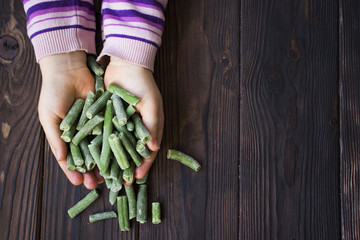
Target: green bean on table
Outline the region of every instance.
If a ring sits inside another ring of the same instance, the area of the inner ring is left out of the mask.
[[[89,193],[81,200],[68,210],[68,215],[72,218],[74,218],[75,217],[89,206],[97,199],[99,195],[99,191],[96,189],[94,190],[93,190]]]
[[[118,199],[117,200],[118,215],[120,230],[123,231],[129,231],[130,229],[130,225],[128,208],[128,204],[127,197],[125,196],[120,196],[116,198]]]
[[[89,216],[89,222],[92,223],[97,221],[102,220],[113,218],[116,218],[117,216],[117,214],[113,211],[109,211],[107,212],[103,212],[90,215]]]
[[[152,205],[152,223],[155,224],[160,224],[161,222],[161,210],[160,203],[158,202],[153,202]]]
[[[183,153],[177,150],[171,149],[169,149],[167,153],[167,158],[170,159],[178,161],[194,170],[195,171],[199,171],[201,167],[201,166],[195,159],[190,156]]]
[[[133,185],[127,186],[126,184],[125,187],[126,194],[128,198],[129,210],[129,219],[132,219],[136,217],[137,210],[136,207],[137,204],[136,199],[135,193]]]
[[[145,223],[147,220],[147,185],[145,184],[141,184],[143,185],[139,185],[137,197],[137,209],[136,220],[141,223]]]

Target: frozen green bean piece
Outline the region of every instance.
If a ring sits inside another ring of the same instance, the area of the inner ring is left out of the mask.
[[[152,223],[155,224],[160,224],[161,222],[161,210],[160,203],[158,202],[153,202],[152,205]]]
[[[85,158],[85,162],[86,170],[88,171],[92,170],[95,166],[96,164],[92,156],[88,147],[89,143],[85,137],[79,144],[82,154]]]
[[[136,149],[136,150],[142,157],[146,159],[150,157],[150,152],[146,145],[140,140],[137,142]]]
[[[134,106],[140,101],[140,99],[134,95],[128,92],[124,89],[121,88],[114,83],[110,83],[106,89],[112,93],[117,94],[122,99],[128,103]]]
[[[125,181],[130,183],[133,182],[134,177],[135,165],[133,162],[129,162],[130,166],[126,169],[123,171],[123,175],[122,177]]]
[[[97,166],[98,165],[100,164],[100,149],[98,145],[93,144],[89,144],[88,147],[89,150],[91,155],[93,158]]]
[[[137,197],[137,209],[136,220],[141,223],[145,223],[147,220],[147,185],[143,184],[141,185],[139,185]]]
[[[76,217],[76,216],[88,207],[92,203],[97,199],[99,195],[99,191],[96,189],[94,190],[93,190],[71,208],[68,211],[68,215],[72,218]]]
[[[136,140],[132,134],[128,131],[126,127],[122,126],[121,127],[116,117],[115,116],[112,120],[114,126],[120,134],[120,132],[121,132],[125,134],[128,139],[135,148],[136,145]]]
[[[140,114],[135,113],[132,117],[132,118],[134,122],[135,127],[135,131],[139,138],[139,139],[145,143],[149,142],[151,140],[151,136],[147,129],[143,123],[139,115]]]
[[[127,151],[133,160],[136,165],[136,166],[140,166],[142,164],[142,160],[139,155],[136,151],[134,147],[122,132],[120,134],[119,132],[119,137],[123,146],[124,146]]]
[[[82,109],[84,105],[84,100],[80,99],[77,99],[68,112],[60,124],[60,129],[64,131],[69,131],[71,127],[75,122],[80,114]]]
[[[117,179],[119,174],[120,168],[116,160],[117,159],[111,159],[110,174],[109,178],[116,180]]]
[[[169,149],[167,153],[167,158],[170,159],[178,161],[194,170],[195,171],[199,171],[201,167],[201,166],[195,159],[190,156],[183,153],[179,151],[171,149]]]
[[[143,184],[147,182],[147,178],[148,178],[149,173],[148,171],[144,177],[140,179],[136,179],[136,184],[141,185],[139,184]]]
[[[113,180],[108,178],[105,178],[105,183],[108,189],[110,189],[112,184]]]
[[[136,110],[133,105],[129,104],[125,111],[126,111],[127,116],[128,120],[136,111]]]
[[[136,203],[136,198],[134,189],[133,185],[127,186],[126,184],[125,187],[126,194],[128,198],[129,210],[129,218],[130,220],[136,217],[136,211],[137,213],[136,207],[137,201]]]
[[[96,75],[95,78],[95,89],[96,97],[99,98],[105,91],[104,80],[102,76],[100,76]]]
[[[102,135],[103,126],[103,122],[102,122],[97,125],[95,127],[92,131],[92,135],[98,135],[96,136]]]
[[[76,124],[74,123],[68,131],[64,131],[60,137],[63,141],[68,143],[71,142],[71,141],[74,136],[76,132]]]
[[[108,100],[106,105],[105,116],[103,133],[103,137],[101,153],[100,158],[100,163],[98,167],[101,175],[105,173],[109,166],[110,162],[111,151],[108,139],[113,130],[112,120],[113,114],[112,108],[113,108],[111,100]]]
[[[85,173],[87,171],[86,168],[85,164],[81,165],[83,166],[76,166],[75,170],[76,168],[76,172],[77,171],[81,173]]]
[[[114,93],[111,97],[112,101],[113,101],[113,105],[115,112],[115,114],[121,126],[124,126],[127,122],[127,117],[122,101],[120,97],[115,94]]]
[[[104,71],[101,67],[96,61],[95,56],[91,54],[87,54],[87,64],[89,68],[95,75],[100,76],[104,74]]]
[[[104,121],[104,118],[98,115],[97,115],[92,119],[91,119],[82,127],[80,131],[78,131],[72,140],[72,142],[76,145],[78,145],[82,139],[83,139],[90,134],[94,127],[98,124]]]
[[[87,116],[86,115],[87,110],[89,109],[96,100],[96,95],[92,92],[90,91],[87,96],[85,100],[85,102],[81,113],[80,118],[76,127],[76,130],[80,130],[85,124],[88,120]]]
[[[111,185],[110,187],[111,191],[119,191],[121,190],[123,186],[122,182],[122,178],[118,178],[118,179],[113,180]]]
[[[75,169],[75,165],[73,159],[73,158],[70,151],[68,151],[67,156],[67,170],[72,171],[76,170]]]
[[[125,196],[120,196],[116,198],[118,199],[117,200],[118,214],[120,230],[123,231],[129,231],[130,229],[129,213],[128,208],[128,204],[127,197]]]
[[[118,195],[120,191],[114,191],[110,190],[109,193],[109,201],[111,205],[114,205],[117,199]]]
[[[103,135],[102,134],[97,136],[89,143],[96,145],[101,145],[102,143]]]
[[[109,211],[107,212],[103,212],[90,215],[89,216],[89,222],[92,223],[97,221],[102,220],[113,218],[116,218],[117,216],[117,214],[113,211]]]
[[[78,166],[82,166],[84,164],[84,160],[82,155],[81,152],[80,147],[76,145],[72,142],[70,142],[70,149],[73,159],[75,165]]]
[[[108,141],[111,149],[121,169],[125,170],[125,169],[129,167],[129,163],[126,155],[122,145],[121,145],[119,137],[115,134],[111,134],[109,137]]]
[[[128,121],[126,125],[127,130],[131,132],[135,130],[134,129],[135,127],[133,122],[132,121]]]
[[[112,94],[109,92],[107,91],[99,97],[91,107],[87,110],[86,114],[87,118],[91,119],[101,111],[103,110],[106,105],[108,100],[109,100]]]

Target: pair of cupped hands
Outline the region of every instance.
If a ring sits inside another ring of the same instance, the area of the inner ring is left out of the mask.
[[[74,52],[65,53],[47,56],[40,59],[39,63],[42,74],[42,86],[40,95],[38,108],[39,118],[52,151],[60,166],[71,183],[75,185],[83,184],[87,189],[93,189],[97,187],[97,184],[104,181],[97,168],[89,172],[82,174],[76,171],[71,172],[67,170],[67,144],[60,139],[61,131],[59,127],[60,123],[65,116],[72,105],[78,98],[85,99],[89,91],[94,91],[95,81],[86,63],[86,54],[83,50]],[[144,159],[142,164],[135,169],[135,178],[142,178],[147,173],[155,159],[158,150],[159,150],[162,137],[164,119],[162,101],[161,95],[155,82],[151,71],[145,68],[122,60],[111,56],[110,61],[105,71],[104,81],[106,87],[113,82],[124,89],[142,99],[136,106],[136,110],[141,114],[143,122],[151,134],[152,139],[147,145],[152,152],[149,159]],[[128,185],[132,183],[124,183]]]

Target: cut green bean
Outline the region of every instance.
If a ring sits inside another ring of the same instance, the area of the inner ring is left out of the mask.
[[[93,144],[89,144],[88,147],[89,150],[91,155],[93,158],[97,166],[98,165],[100,164],[100,149],[98,145]]]
[[[135,130],[134,129],[135,127],[133,122],[132,121],[128,121],[126,125],[127,130],[131,132]]]
[[[113,114],[112,108],[113,108],[111,100],[108,100],[106,105],[105,116],[103,134],[103,139],[101,152],[100,159],[100,163],[98,167],[101,175],[106,172],[109,166],[110,162],[111,151],[108,139],[113,130],[112,120]]]
[[[84,105],[84,100],[80,99],[77,99],[68,112],[60,124],[60,129],[64,131],[69,131],[71,127],[75,122],[80,114],[82,109]]]
[[[106,172],[102,174],[103,178],[106,179],[111,179],[112,180],[112,178],[110,178],[110,175],[111,171],[110,167],[105,171]]]
[[[106,105],[108,100],[109,100],[112,94],[112,93],[111,93],[107,91],[99,97],[91,107],[87,110],[86,114],[87,118],[91,119],[101,111],[103,110]]]
[[[108,141],[111,149],[121,169],[124,170],[129,167],[129,163],[126,155],[122,145],[121,145],[119,137],[115,134],[111,134],[109,137]]]
[[[108,189],[110,189],[112,185],[113,180],[108,178],[105,178],[105,182]]]
[[[122,182],[122,178],[118,178],[118,179],[113,180],[111,185],[110,187],[111,191],[119,191],[121,190],[123,186]]]
[[[112,120],[113,123],[115,128],[116,128],[119,133],[121,132],[125,134],[125,135],[134,147],[136,146],[136,140],[132,134],[128,131],[126,127],[122,126],[120,126],[120,125],[117,118],[115,116]]]
[[[96,95],[91,91],[90,90],[85,100],[85,102],[81,113],[80,118],[76,127],[76,130],[80,130],[85,124],[88,120],[87,116],[86,115],[87,110],[89,109],[96,100]]]
[[[102,135],[103,126],[103,122],[102,122],[97,125],[95,127],[92,131],[92,135],[98,135],[96,136]]]
[[[97,136],[89,143],[96,145],[101,145],[102,143],[103,135],[102,134]]]
[[[127,151],[133,160],[136,165],[136,166],[140,166],[142,164],[142,160],[139,155],[136,151],[134,147],[122,132],[120,134],[119,132],[119,137],[123,146],[124,146]]]
[[[100,76],[104,74],[104,70],[101,67],[96,61],[95,56],[90,54],[87,54],[87,64],[89,68],[92,72],[94,72],[95,75]]]
[[[122,231],[129,231],[130,229],[129,213],[128,208],[128,204],[127,197],[125,196],[121,196],[117,197],[118,216],[120,229]]]
[[[136,220],[141,223],[145,223],[147,220],[147,185],[143,184],[141,185],[139,185],[137,197],[137,209]]]
[[[89,216],[89,222],[92,223],[97,221],[102,220],[113,218],[116,218],[117,216],[117,214],[113,211],[107,211],[109,212],[104,212],[93,214]]]
[[[119,174],[120,168],[116,160],[117,159],[111,159],[110,172],[110,176],[108,177],[115,180],[116,179],[117,179]]]
[[[85,159],[85,164],[87,172],[88,171],[92,170],[95,166],[96,164],[93,157],[92,156],[88,147],[89,143],[85,137],[79,144],[82,154],[83,155]]]
[[[95,78],[95,87],[96,97],[99,98],[105,91],[104,80],[102,76],[100,76],[96,75]]]
[[[120,191],[114,191],[110,190],[109,193],[109,201],[111,205],[114,205],[117,199],[118,195]]]
[[[94,190],[93,190],[71,208],[68,211],[68,215],[72,218],[76,217],[76,216],[88,207],[92,203],[98,198],[99,194],[98,190],[96,189]]]
[[[81,152],[80,147],[76,145],[72,142],[70,142],[70,149],[73,159],[75,165],[78,166],[82,166],[84,164],[84,160],[82,155]]]
[[[140,140],[137,142],[136,149],[136,150],[142,157],[146,159],[150,157],[150,152],[146,145]]]
[[[70,151],[68,151],[67,156],[67,170],[72,171],[76,170],[75,169],[75,166],[72,155]]]
[[[135,164],[133,162],[129,162],[130,166],[126,169],[123,172],[123,176],[122,176],[125,181],[129,183],[132,183],[134,178]]]
[[[140,179],[136,179],[136,184],[141,185],[139,184],[144,184],[148,181],[147,180],[149,174],[149,170],[144,177]]]
[[[134,106],[140,101],[140,99],[134,95],[128,92],[124,89],[121,88],[114,83],[110,83],[106,89],[112,93],[116,94],[120,97],[125,101],[130,104]]]
[[[161,210],[160,203],[158,202],[153,202],[152,205],[152,223],[155,224],[160,224],[161,222]]]
[[[132,117],[132,118],[134,122],[135,127],[135,131],[139,138],[139,139],[145,143],[149,142],[151,140],[151,136],[147,129],[143,123],[139,115],[140,114],[135,113]]]
[[[86,168],[85,164],[81,165],[83,166],[76,166],[75,170],[76,168],[76,172],[77,171],[81,173],[85,173],[87,171]]]
[[[127,116],[128,120],[136,111],[136,110],[133,105],[129,104],[125,111],[126,111]]]
[[[122,101],[120,97],[115,94],[114,93],[111,97],[112,101],[113,101],[113,105],[115,112],[115,114],[117,118],[120,125],[123,126],[127,123],[127,117]]]
[[[170,159],[178,161],[194,170],[195,171],[199,171],[201,167],[201,166],[195,159],[190,156],[183,153],[179,151],[171,149],[169,149],[167,153],[167,158]]]
[[[137,205],[135,193],[133,185],[127,186],[126,184],[125,187],[126,194],[128,198],[129,210],[129,218],[130,220],[136,217],[137,210],[136,209],[136,205]]]
[[[71,142],[71,141],[74,136],[76,132],[76,124],[74,123],[69,130],[70,131],[64,131],[60,137],[63,141],[68,143]]]
[[[104,120],[104,118],[98,115],[97,115],[92,119],[91,119],[87,122],[86,123],[81,129],[81,130],[77,132],[77,133],[72,140],[72,142],[76,145],[78,145],[82,139],[83,139],[90,134],[94,127],[101,122],[105,121]]]

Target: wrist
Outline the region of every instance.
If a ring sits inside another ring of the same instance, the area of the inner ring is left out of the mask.
[[[86,67],[86,52],[84,51],[74,51],[76,52],[71,52],[51,55],[44,57],[39,60],[39,64],[42,72],[43,74],[49,72],[51,73],[56,72],[70,71]]]
[[[123,59],[111,56],[110,58],[110,62],[109,64],[120,67],[124,68],[131,71],[144,72],[153,74],[152,73],[149,69],[148,69],[142,66],[135,63],[134,63],[124,60]]]

